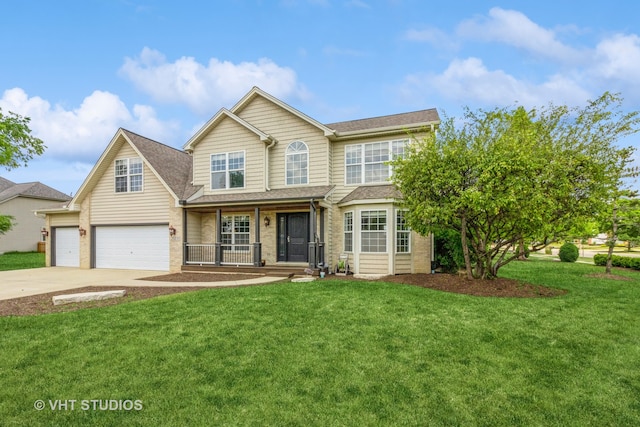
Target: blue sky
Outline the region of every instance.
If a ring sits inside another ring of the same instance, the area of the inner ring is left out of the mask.
[[[178,148],[220,108],[233,106],[254,84],[323,123],[384,115],[434,107],[450,116],[459,116],[464,105],[474,109],[518,104],[533,107],[552,103],[581,106],[606,91],[622,93],[626,110],[640,110],[640,3],[615,0],[606,2],[514,1],[324,0],[154,1],[150,0],[14,1],[6,10],[0,31],[2,66],[0,70],[0,108],[30,117],[33,134],[43,139],[48,147],[45,154],[25,167],[8,171],[0,168],[0,175],[17,182],[39,181],[65,192],[74,193],[120,126]],[[634,136],[620,143],[640,147],[640,137]]]

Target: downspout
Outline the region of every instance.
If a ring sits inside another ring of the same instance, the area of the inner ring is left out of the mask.
[[[271,148],[274,147],[277,142],[276,138],[269,137],[269,140],[271,140],[270,144],[266,146],[265,157],[265,187],[266,191],[270,191],[269,174],[269,153]]]

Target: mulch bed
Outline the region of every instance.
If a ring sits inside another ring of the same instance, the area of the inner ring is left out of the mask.
[[[84,308],[90,308],[108,306],[126,302],[150,298],[162,295],[194,291],[206,288],[201,286],[173,287],[168,286],[158,287],[88,287],[5,300],[0,300],[0,316],[22,316],[73,311]],[[440,274],[407,274],[409,275],[387,276],[377,280],[381,281],[411,285],[451,292],[486,297],[509,297],[526,298],[549,297],[563,295],[567,291],[528,284],[509,279],[501,278],[490,280],[475,280],[471,281],[458,275]],[[186,272],[143,278],[146,280],[187,283],[192,282],[207,282],[234,281],[255,278],[257,275],[241,274],[199,273]],[[52,296],[75,293],[103,291],[122,289],[127,291],[126,297],[56,306],[52,303]],[[352,276],[347,279],[352,280]]]
[[[523,298],[552,297],[566,294],[565,290],[550,288],[542,286],[525,283],[510,279],[502,278],[495,278],[491,280],[469,280],[462,276],[451,274],[410,274],[408,275],[387,276],[379,280],[388,282],[399,283],[417,286],[449,292],[486,297],[508,297]]]

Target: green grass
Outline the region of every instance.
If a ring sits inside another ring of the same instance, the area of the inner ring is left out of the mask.
[[[511,264],[500,271],[506,276],[569,290],[565,296],[546,299],[483,298],[386,283],[330,280],[208,290],[68,313],[18,318],[0,318],[2,341],[0,348],[0,417],[3,425],[140,425],[318,425],[362,425],[613,426],[640,425],[640,272],[620,272],[632,280],[621,281],[588,277],[602,267],[536,260]],[[141,400],[143,408],[138,411],[81,410],[81,399]],[[50,410],[48,400],[77,399],[75,411]],[[48,408],[37,412],[33,402],[43,399]]]
[[[0,256],[0,271],[37,268],[45,267],[45,254],[36,252],[6,252]]]

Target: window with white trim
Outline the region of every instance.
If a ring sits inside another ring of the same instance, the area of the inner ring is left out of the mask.
[[[236,215],[234,216],[223,216],[222,218],[221,231],[222,239],[221,243],[227,245],[249,245],[250,239],[249,240],[250,232],[250,219],[248,215]],[[236,249],[247,249],[242,247]]]
[[[360,243],[361,252],[386,252],[387,248],[387,210],[372,210],[370,211],[361,211],[360,218]]]
[[[308,182],[308,163],[309,153],[307,145],[301,141],[294,141],[288,145],[285,156],[286,158],[285,162],[286,166],[286,185],[307,184]]]
[[[354,144],[345,146],[345,180],[346,184],[378,183],[387,181],[391,174],[391,167],[388,162],[397,158],[404,158],[405,154],[405,150],[408,140],[394,140],[392,141],[378,142],[359,144]]]
[[[399,209],[396,212],[396,253],[410,253],[410,237],[411,231],[406,221],[405,215],[407,211]]]
[[[126,159],[119,159],[115,161],[115,193],[140,192],[143,190],[143,166],[141,158],[128,158]]]
[[[344,235],[344,252],[353,252],[353,212],[346,212],[344,215],[344,223],[343,227]]]
[[[244,188],[245,164],[245,151],[240,151],[236,152],[211,154],[211,190],[237,188]]]

